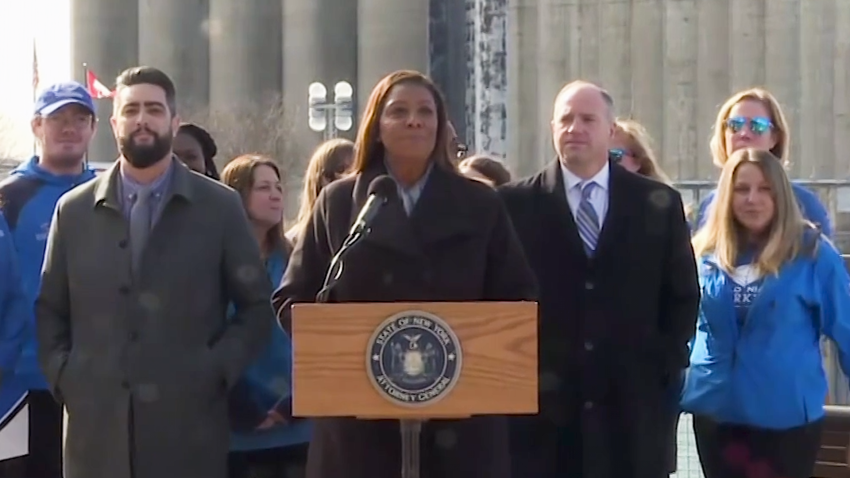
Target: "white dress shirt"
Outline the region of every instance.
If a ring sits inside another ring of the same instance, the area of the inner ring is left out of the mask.
[[[597,186],[591,191],[589,201],[596,212],[600,222],[599,226],[601,231],[608,210],[610,165],[606,164],[597,174],[590,179],[586,181],[580,178],[571,172],[561,163],[560,164],[564,182],[566,197],[574,219],[576,218],[576,214],[580,203],[582,199],[582,194],[581,185],[585,183],[594,182]]]

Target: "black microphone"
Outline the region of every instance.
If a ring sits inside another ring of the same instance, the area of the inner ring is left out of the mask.
[[[368,233],[368,230],[383,205],[398,196],[398,192],[396,183],[392,178],[387,175],[381,175],[372,180],[369,185],[367,195],[367,200],[353,223],[349,232],[350,236],[360,233]]]
[[[371,181],[368,188],[367,199],[353,223],[347,236],[339,249],[330,261],[323,285],[316,298],[317,302],[327,302],[330,297],[330,293],[339,281],[343,272],[343,257],[370,232],[370,227],[384,204],[398,197],[398,189],[395,181],[387,175],[381,175]]]

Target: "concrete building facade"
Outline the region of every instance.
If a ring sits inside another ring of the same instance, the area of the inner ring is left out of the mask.
[[[508,69],[508,160],[517,169],[528,173],[553,156],[548,124],[555,95],[564,82],[579,78],[599,82],[612,92],[620,114],[631,116],[645,124],[653,136],[665,169],[673,177],[683,180],[714,179],[718,172],[711,162],[707,142],[719,105],[736,91],[753,86],[766,86],[781,101],[792,129],[792,175],[801,178],[847,178],[850,173],[850,30],[850,2],[839,0],[659,0],[645,1],[535,0],[509,0]]]
[[[280,95],[282,86],[282,0],[209,0],[209,12],[210,86],[209,105],[212,110],[224,110],[249,107],[258,107]]]
[[[91,70],[107,85],[111,85],[118,73],[129,66],[138,65],[138,33],[139,29],[138,16],[139,0],[73,0],[71,12],[71,29],[72,39],[71,54],[73,67],[72,72],[74,79],[86,83],[86,69]],[[112,101],[107,99],[95,100],[99,122],[89,153],[90,161],[110,161],[117,157],[117,147],[109,122],[112,111]]]
[[[139,46],[138,62],[143,65],[155,65],[168,73],[174,82],[179,95],[179,110],[201,108],[208,104],[210,92],[210,5],[208,0],[186,0],[182,1],[162,0],[138,0],[139,16],[138,24]]]
[[[552,157],[549,123],[554,95],[564,83],[579,78],[599,82],[612,92],[620,114],[631,116],[645,124],[655,139],[664,168],[677,180],[715,179],[717,172],[709,160],[707,143],[718,105],[738,89],[762,84],[775,93],[784,106],[792,127],[792,175],[804,178],[846,178],[850,170],[850,62],[850,2],[843,0],[615,0],[484,0],[401,2],[394,0],[228,0],[73,0],[73,57],[76,77],[81,78],[84,62],[107,83],[124,67],[146,62],[162,68],[175,78],[182,104],[222,109],[249,103],[260,108],[270,97],[283,95],[295,137],[309,149],[323,138],[306,128],[307,84],[319,80],[331,88],[336,81],[352,82],[359,110],[377,80],[390,71],[407,67],[431,73],[449,100],[452,119],[471,148],[504,157],[517,173],[530,173]],[[101,125],[91,156],[108,157],[116,153],[108,126],[109,100],[100,100]]]
[[[286,107],[292,118],[293,135],[309,138],[313,142],[321,141],[321,135],[308,129],[307,91],[310,84],[316,82],[324,83],[329,91],[328,101],[332,101],[333,85],[343,80],[355,86],[358,81],[358,2],[349,0],[291,0],[283,2],[283,89],[285,93]],[[356,132],[353,128],[347,132],[340,132],[341,136],[353,139]]]

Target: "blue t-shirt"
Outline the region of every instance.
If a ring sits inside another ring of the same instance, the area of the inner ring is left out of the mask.
[[[736,313],[736,317],[739,327],[743,327],[745,323],[751,306],[760,292],[765,277],[759,271],[754,262],[757,256],[754,251],[746,251],[738,255],[736,268],[729,274],[732,284],[733,301]]]

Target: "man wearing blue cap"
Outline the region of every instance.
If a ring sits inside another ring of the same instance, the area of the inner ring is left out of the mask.
[[[17,252],[24,292],[32,310],[40,285],[40,274],[49,227],[55,206],[60,197],[74,187],[95,178],[95,173],[86,167],[84,158],[96,128],[96,112],[93,100],[85,86],[76,82],[63,82],[51,85],[42,90],[36,101],[31,126],[42,153],[14,169],[10,177],[0,183],[0,209],[11,231],[15,248]],[[37,361],[37,344],[33,336],[24,345],[13,379],[29,390],[29,456],[0,463],[0,477],[57,478],[62,477],[62,408],[52,397]]]

